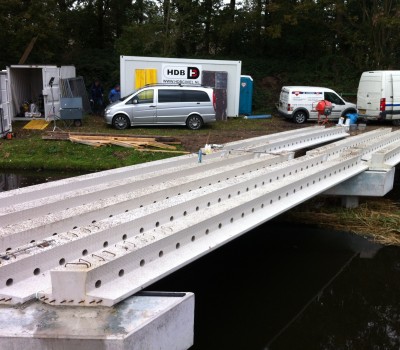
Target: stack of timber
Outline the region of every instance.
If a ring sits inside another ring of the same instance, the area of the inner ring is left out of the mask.
[[[128,148],[133,148],[138,151],[143,152],[159,152],[178,153],[183,154],[188,152],[177,150],[176,145],[180,145],[182,143],[175,138],[164,136],[141,136],[101,134],[66,133],[48,133],[42,137],[42,139],[49,140],[69,140],[74,143],[78,143],[98,147],[106,145],[115,145]]]

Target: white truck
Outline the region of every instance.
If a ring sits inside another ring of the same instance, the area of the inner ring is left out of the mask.
[[[347,102],[334,91],[328,88],[322,87],[298,86],[284,86],[281,90],[279,102],[277,106],[278,112],[281,116],[291,119],[296,123],[300,124],[306,122],[308,119],[313,120],[318,120],[318,111],[315,109],[318,102],[322,100],[326,100],[332,103],[332,112],[328,119],[337,119],[350,113],[356,113],[356,105],[352,103]]]
[[[393,125],[400,125],[400,71],[388,71],[369,71],[362,73],[359,83],[357,94],[357,105],[359,116],[367,120],[391,120]]]

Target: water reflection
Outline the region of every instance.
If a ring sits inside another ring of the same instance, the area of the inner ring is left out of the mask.
[[[4,174],[0,173],[0,192],[1,192],[10,190],[21,187],[19,185],[20,180],[17,174]]]
[[[335,281],[299,318],[269,349],[323,349],[327,350],[350,349],[400,349],[400,306],[399,302],[400,282],[400,248],[386,247],[379,251],[373,259],[356,259],[345,272],[340,275]],[[301,347],[293,344],[294,338],[301,343]]]
[[[400,249],[395,247],[381,247],[373,244],[360,237],[344,233],[318,229],[311,227],[270,222],[206,256],[150,287],[151,290],[166,290],[193,291],[196,296],[195,344],[191,350],[204,349],[210,350],[225,349],[257,349],[261,350],[314,349],[399,349],[400,311],[399,301],[400,281]]]
[[[7,191],[28,186],[34,185],[57,180],[74,176],[80,175],[79,173],[61,172],[50,172],[20,171],[21,172],[5,173],[0,173],[0,192]]]

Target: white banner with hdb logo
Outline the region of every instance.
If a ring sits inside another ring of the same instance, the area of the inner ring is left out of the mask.
[[[162,64],[162,83],[173,84],[201,84],[201,75],[202,65],[184,65],[166,64]]]

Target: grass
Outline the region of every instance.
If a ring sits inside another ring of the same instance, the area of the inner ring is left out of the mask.
[[[41,139],[41,135],[36,134],[28,138],[16,138],[10,141],[1,141],[0,146],[0,169],[21,169],[79,171],[93,171],[104,170],[123,166],[141,163],[164,158],[171,157],[173,154],[155,153],[141,153],[128,149],[115,146],[109,146],[94,148],[94,147],[78,144],[74,144],[68,141],[45,141]]]
[[[388,198],[372,198],[364,199],[357,208],[350,209],[344,208],[340,205],[340,198],[319,196],[283,214],[279,219],[285,221],[315,225],[322,228],[333,229],[340,231],[354,233],[365,237],[377,243],[388,245],[400,245],[400,204]]]
[[[179,155],[178,154],[149,152],[143,153],[127,148],[116,146],[105,146],[96,148],[90,146],[72,143],[68,141],[46,141],[41,138],[46,131],[51,131],[53,127],[52,123],[44,130],[26,130],[22,128],[27,122],[14,122],[13,127],[16,137],[11,140],[0,140],[0,169],[22,169],[75,171],[92,172],[157,160]],[[223,133],[239,132],[244,130],[251,131],[260,131],[260,121],[237,118],[227,121],[210,124],[197,131],[190,130],[183,126],[175,127],[164,126],[144,127],[136,127],[125,130],[117,130],[105,124],[104,119],[97,116],[87,116],[83,121],[83,126],[78,128],[74,127],[68,127],[60,122],[56,125],[66,131],[88,133],[100,133],[113,134],[166,136],[181,137],[217,135]],[[270,129],[272,120],[264,120],[264,130]]]

